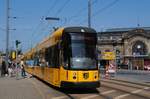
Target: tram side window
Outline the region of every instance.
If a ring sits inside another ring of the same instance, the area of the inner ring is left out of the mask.
[[[69,56],[70,54],[69,51],[70,53],[69,48],[68,44],[69,46],[69,41],[71,41],[67,38],[70,38],[69,35],[63,35],[63,36],[62,40],[63,38],[62,45],[63,58],[64,64],[63,62],[64,68],[68,68],[69,60]]]
[[[34,66],[34,61],[31,59],[27,60],[26,59],[25,63],[27,66],[32,67]]]
[[[34,64],[35,66],[39,66],[39,61],[38,57],[35,57],[34,60]]]
[[[48,67],[49,65],[49,48],[46,48],[45,53],[45,59]]]
[[[51,63],[52,67],[55,67],[55,46],[52,46],[52,49],[51,56],[52,54],[51,59]]]
[[[59,52],[58,45],[53,45],[55,46],[52,46],[46,49],[45,58],[46,62],[48,63],[48,67],[57,68],[59,65]]]
[[[34,53],[31,58],[33,61],[33,65],[35,66],[39,66],[38,64],[38,62],[39,64],[38,57],[37,53]]]
[[[51,52],[51,47],[47,47],[49,48],[46,48],[45,55],[45,59],[47,63],[47,66],[50,67],[51,65],[51,55],[52,57]]]
[[[53,48],[49,47],[48,54],[48,58],[49,66],[52,66],[52,49]]]
[[[52,62],[51,60],[52,64],[51,65],[53,66],[51,67],[58,68],[59,66],[59,50],[57,45],[54,45],[52,48],[52,58],[51,56],[52,60],[51,58]]]
[[[48,62],[48,67],[53,67],[53,47],[52,46],[48,48],[47,60]]]
[[[55,53],[54,51],[55,55],[55,59],[54,57],[55,61],[54,60],[55,64],[55,67],[59,67],[59,50],[58,45],[59,44],[55,45],[55,51],[54,49]]]
[[[44,52],[40,51],[39,58],[39,65],[42,66],[42,67],[48,65],[46,64],[45,55],[45,50]]]

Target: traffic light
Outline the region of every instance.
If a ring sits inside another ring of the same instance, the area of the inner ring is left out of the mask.
[[[120,50],[117,49],[116,52],[117,55],[120,54]]]
[[[18,46],[21,42],[18,40],[16,40],[16,48],[18,48]]]

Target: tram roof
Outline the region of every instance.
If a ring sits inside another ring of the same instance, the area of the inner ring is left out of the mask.
[[[96,31],[94,29],[86,27],[66,27],[68,28],[64,28],[64,32],[81,32],[92,33],[96,33]]]
[[[52,33],[51,35],[45,38],[33,48],[25,53],[25,54],[29,55],[37,51],[37,50],[41,50],[43,48],[47,46],[52,45],[55,43],[56,43],[56,39],[60,38],[64,32],[81,32],[92,33],[96,33],[96,31],[94,29],[86,27],[66,27],[64,28],[60,28],[53,32]],[[52,44],[49,43],[50,39],[51,41]]]

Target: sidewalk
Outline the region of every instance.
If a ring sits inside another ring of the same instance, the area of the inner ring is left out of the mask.
[[[29,79],[30,78],[21,78],[18,80],[17,81],[15,77],[0,77],[0,98],[3,99],[43,99],[43,98],[38,92],[35,87],[31,82]]]

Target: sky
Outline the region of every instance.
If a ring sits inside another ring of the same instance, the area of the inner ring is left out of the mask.
[[[10,12],[9,24],[10,28],[9,33],[10,33],[9,40],[9,49],[15,49],[15,40],[17,40],[21,41],[20,47],[24,52],[32,48],[33,47],[43,39],[49,35],[50,35],[53,30],[53,27],[58,27],[79,26],[88,26],[88,0],[10,0],[10,8],[9,12]],[[97,32],[106,30],[104,29],[117,28],[132,28],[137,27],[137,24],[140,24],[140,27],[150,27],[150,12],[149,14],[150,6],[150,0],[91,0],[91,13],[92,11],[91,20],[91,27],[95,29]],[[6,0],[0,0],[0,51],[4,51],[5,53],[6,45]],[[61,19],[59,21],[45,20],[45,17],[56,17]],[[12,17],[16,17],[15,19]]]

